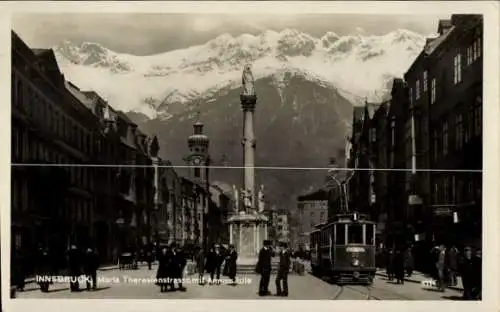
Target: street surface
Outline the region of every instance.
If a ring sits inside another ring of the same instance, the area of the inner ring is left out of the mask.
[[[398,285],[388,281],[383,277],[377,276],[372,286],[348,285],[342,287],[330,283],[325,279],[318,278],[307,273],[302,276],[291,274],[289,278],[289,297],[278,297],[274,296],[260,297],[257,294],[259,279],[259,275],[251,274],[238,277],[240,284],[236,286],[228,285],[197,285],[196,276],[190,276],[185,284],[187,291],[183,292],[180,291],[161,293],[159,287],[155,285],[153,280],[156,274],[156,265],[150,272],[146,267],[141,267],[137,270],[127,270],[121,271],[116,269],[97,272],[101,282],[96,291],[82,291],[74,293],[70,292],[69,285],[64,283],[51,285],[49,293],[42,293],[37,285],[33,283],[26,285],[25,292],[17,292],[17,298],[102,299],[249,299],[282,299],[317,300],[443,300],[456,299],[461,296],[461,292],[447,289],[445,293],[421,289],[421,284],[408,282],[403,285]],[[275,292],[274,276],[271,276],[270,291]],[[193,283],[189,283],[189,279],[193,279]]]

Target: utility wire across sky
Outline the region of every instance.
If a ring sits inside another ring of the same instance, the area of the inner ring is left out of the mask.
[[[343,168],[321,167],[297,167],[275,166],[254,166],[253,168],[257,170],[291,170],[295,171],[314,170],[337,171],[377,171],[400,172],[410,172],[414,171],[419,172],[434,172],[479,173],[483,173],[482,169],[423,169],[401,168]],[[12,162],[11,167],[84,167],[107,168],[155,168],[153,167],[162,168],[192,168],[192,166],[186,165],[167,165],[163,164],[153,165],[119,164],[61,164],[13,163]],[[197,166],[201,169],[244,169],[249,167],[241,166]]]

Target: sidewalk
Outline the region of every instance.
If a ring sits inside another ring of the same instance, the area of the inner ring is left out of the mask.
[[[405,281],[415,283],[421,284],[424,280],[425,281],[432,279],[431,277],[427,276],[423,273],[414,271],[411,277],[409,277],[405,276]],[[457,277],[457,285],[455,286],[447,286],[447,288],[457,291],[463,292],[463,288],[462,284],[461,277]],[[385,270],[377,270],[376,275],[381,276],[387,278],[387,273],[386,275]]]

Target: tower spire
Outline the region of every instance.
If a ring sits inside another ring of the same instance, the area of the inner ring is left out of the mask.
[[[195,115],[196,113],[195,123],[199,123],[200,121],[200,113],[201,115],[200,110],[198,105],[196,111]]]

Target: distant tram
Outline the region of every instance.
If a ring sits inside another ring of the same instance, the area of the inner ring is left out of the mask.
[[[311,264],[314,275],[329,276],[338,284],[372,284],[376,272],[375,261],[375,223],[368,220],[367,216],[355,213],[337,215],[334,221],[330,223],[321,225],[317,229],[310,233]]]

